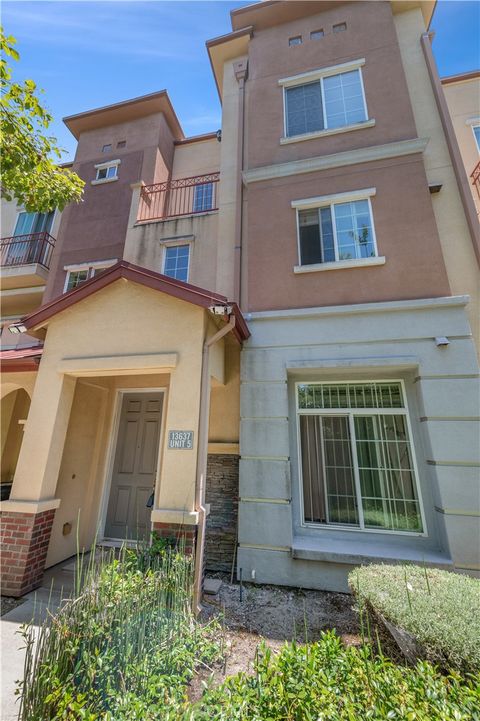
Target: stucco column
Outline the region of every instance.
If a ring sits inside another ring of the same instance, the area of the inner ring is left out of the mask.
[[[10,500],[1,503],[1,530],[2,552],[1,580],[3,593],[16,596],[20,596],[39,585],[43,574],[55,511],[62,499],[55,499],[55,493],[75,387],[75,379],[61,374],[44,363],[40,370],[33,395],[15,475]]]

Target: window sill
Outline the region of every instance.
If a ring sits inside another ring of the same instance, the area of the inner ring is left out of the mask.
[[[362,122],[346,126],[307,133],[300,135],[280,138],[280,144],[283,145],[307,140],[319,138],[336,134],[348,132],[367,128],[374,127],[376,122],[375,119],[370,119]]]
[[[91,185],[97,185],[114,182],[118,180],[118,176],[113,178],[96,179],[91,181]]]
[[[346,269],[363,267],[384,265],[386,261],[386,257],[382,256],[380,257],[376,257],[361,259],[355,259],[315,264],[294,266],[294,273],[298,274],[305,273]]]
[[[446,555],[438,551],[427,549],[419,545],[415,547],[411,542],[408,546],[392,542],[382,542],[360,539],[349,541],[318,538],[314,539],[297,536],[293,540],[291,552],[293,559],[330,562],[342,564],[356,565],[373,562],[384,563],[413,562],[441,567],[449,569],[453,565],[451,559]]]

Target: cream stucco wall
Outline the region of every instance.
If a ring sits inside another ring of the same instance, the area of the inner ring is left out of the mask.
[[[172,174],[172,178],[176,179],[200,175],[218,171],[220,164],[221,143],[215,138],[196,142],[181,143],[176,145],[174,154]]]
[[[479,276],[478,265],[462,204],[455,175],[420,42],[421,35],[426,31],[421,11],[418,7],[395,15],[395,23],[409,92],[413,109],[418,136],[430,139],[424,154],[425,169],[429,183],[442,183],[442,188],[440,192],[431,196],[444,258],[452,293],[453,295],[467,294],[471,297],[467,312],[478,350],[480,343],[479,311],[480,305]]]
[[[467,176],[471,175],[480,158],[479,150],[473,131],[473,125],[480,125],[480,76],[461,81],[442,84],[443,89],[451,117],[457,140]],[[474,186],[470,183],[472,194],[478,213],[480,213],[480,198]]]
[[[11,502],[61,501],[56,514],[47,564],[53,564],[75,553],[77,534],[82,547],[90,544],[101,527],[115,426],[118,390],[133,388],[164,388],[166,393],[164,412],[164,431],[160,445],[154,510],[155,520],[170,519],[172,510],[189,523],[196,519],[194,499],[196,485],[202,352],[205,337],[213,335],[217,328],[208,318],[204,309],[135,283],[121,279],[51,318],[49,326],[11,496]],[[233,362],[233,372],[222,356],[222,342],[212,353],[211,370],[220,389],[225,376],[230,393],[238,393],[238,361]],[[229,441],[238,437],[233,410],[239,400],[229,401],[227,392],[217,404],[217,410]],[[194,432],[193,450],[172,450],[167,447],[167,430],[190,430]],[[65,522],[71,526],[67,535],[63,534]],[[231,379],[237,373],[236,383]]]

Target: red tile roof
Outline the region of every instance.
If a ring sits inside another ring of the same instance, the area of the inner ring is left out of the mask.
[[[43,350],[43,345],[38,345],[34,347],[26,347],[0,351],[0,364],[3,372],[20,372],[37,370],[38,366]]]

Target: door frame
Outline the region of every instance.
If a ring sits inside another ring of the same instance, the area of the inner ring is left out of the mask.
[[[97,524],[99,541],[106,540],[105,533],[106,520],[113,475],[114,461],[117,448],[118,436],[120,425],[121,411],[125,395],[133,393],[159,393],[163,394],[162,414],[159,439],[159,450],[157,472],[155,480],[155,499],[157,495],[157,488],[160,479],[163,460],[163,447],[166,419],[166,403],[168,392],[168,388],[164,387],[149,387],[147,388],[121,388],[116,390],[111,428],[109,433],[102,495]],[[108,540],[118,541],[124,543],[125,539],[113,539],[109,537]]]

